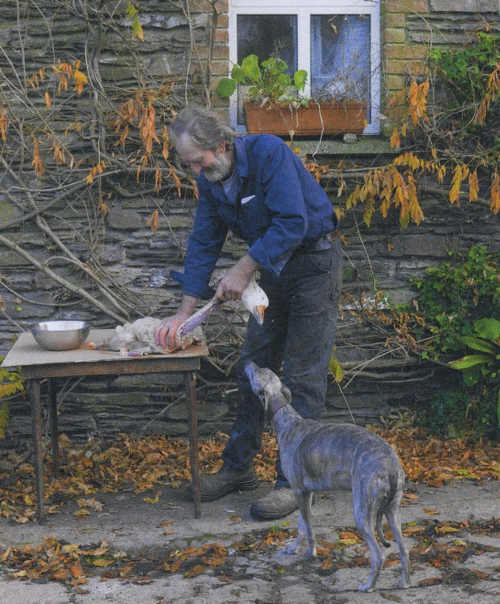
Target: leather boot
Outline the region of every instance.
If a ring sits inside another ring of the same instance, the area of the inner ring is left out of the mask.
[[[273,489],[266,495],[261,498],[251,506],[250,511],[253,516],[260,519],[277,519],[288,515],[298,509],[294,493],[291,488],[283,487],[279,487]]]
[[[216,474],[208,474],[200,476],[200,497],[201,501],[211,501],[219,499],[225,495],[234,491],[255,489],[259,484],[252,467],[244,470],[235,470],[223,467]]]

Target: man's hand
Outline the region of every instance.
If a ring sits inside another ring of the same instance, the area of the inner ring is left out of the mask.
[[[156,330],[155,335],[155,341],[157,345],[165,349],[175,349],[175,337],[178,327],[193,314],[197,301],[194,297],[185,295],[181,305],[176,314],[165,319],[162,323],[161,327]]]
[[[247,286],[253,274],[259,265],[248,254],[243,257],[230,269],[226,273],[219,283],[216,292],[216,298],[222,301],[235,300],[240,300],[243,292]]]

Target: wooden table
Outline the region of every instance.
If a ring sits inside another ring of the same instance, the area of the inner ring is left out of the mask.
[[[37,498],[37,518],[40,523],[45,519],[43,479],[43,459],[41,442],[42,426],[40,384],[42,379],[48,379],[49,422],[55,473],[57,472],[58,450],[57,396],[54,378],[80,376],[123,375],[174,372],[183,373],[187,390],[190,444],[190,456],[195,517],[201,517],[199,472],[196,379],[196,372],[200,367],[201,358],[208,355],[208,349],[204,341],[185,350],[169,354],[163,354],[135,357],[124,357],[117,352],[89,348],[88,341],[98,346],[107,340],[115,330],[91,330],[86,341],[79,349],[67,351],[47,351],[40,348],[29,331],[22,333],[2,363],[2,367],[19,369],[22,378],[28,381],[31,402],[32,424],[32,431]]]

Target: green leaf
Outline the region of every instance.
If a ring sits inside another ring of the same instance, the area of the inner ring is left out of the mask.
[[[250,54],[243,59],[241,66],[244,75],[252,82],[257,82],[261,80],[262,76],[257,55],[253,54]]]
[[[448,363],[451,368],[459,370],[465,370],[477,365],[487,363],[491,361],[490,356],[486,355],[479,355],[468,355],[454,361]]]
[[[5,438],[5,430],[7,427],[9,419],[9,407],[7,401],[4,401],[0,406],[0,439]]]
[[[307,80],[307,71],[305,70],[299,70],[294,73],[294,74],[293,78],[295,87],[299,90],[303,90],[305,86],[305,84]]]
[[[216,93],[223,98],[227,98],[231,96],[234,92],[236,88],[236,84],[235,80],[228,78],[222,78],[219,82],[216,88]]]
[[[500,321],[496,319],[492,318],[483,318],[474,322],[474,328],[478,336],[490,340],[497,341],[500,337]]]
[[[344,374],[342,367],[333,354],[332,355],[329,362],[329,369],[336,382],[339,383],[343,380]]]
[[[499,429],[500,427],[500,386],[498,390],[497,407],[497,418]]]
[[[496,354],[498,347],[486,340],[485,339],[472,336],[463,336],[462,340],[468,347],[478,351],[490,354]]]

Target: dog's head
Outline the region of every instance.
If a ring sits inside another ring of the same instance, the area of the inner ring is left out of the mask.
[[[291,403],[291,392],[281,381],[277,375],[271,370],[267,368],[260,368],[254,362],[250,362],[245,365],[245,373],[248,378],[253,392],[258,397],[262,404],[266,413],[270,409],[274,414],[280,406]]]

